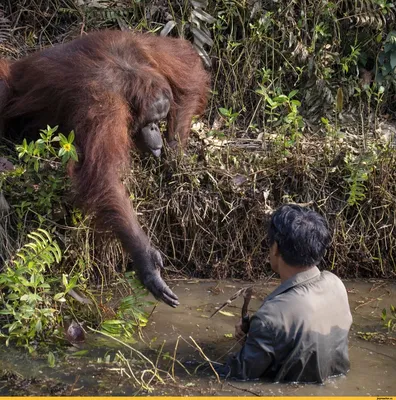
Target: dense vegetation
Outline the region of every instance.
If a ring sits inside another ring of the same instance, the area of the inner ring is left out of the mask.
[[[18,58],[45,46],[69,40],[83,32],[104,28],[133,29],[186,37],[192,41],[212,72],[212,92],[206,116],[195,123],[188,152],[175,158],[165,157],[159,162],[134,156],[130,175],[125,180],[145,228],[165,257],[168,273],[202,277],[258,279],[269,272],[266,261],[265,225],[272,210],[282,203],[295,202],[309,205],[327,216],[334,235],[333,243],[323,265],[344,277],[395,277],[396,140],[394,136],[396,109],[396,10],[392,1],[368,0],[357,5],[351,1],[191,1],[126,1],[18,0],[4,4],[0,11],[0,52],[3,57]],[[131,275],[120,275],[116,270],[126,266],[118,244],[113,242],[99,243],[93,239],[87,218],[67,203],[68,184],[64,177],[65,162],[74,155],[73,134],[46,127],[38,143],[2,144],[1,151],[15,166],[15,170],[0,172],[0,187],[12,208],[1,217],[0,238],[1,272],[3,335],[33,349],[51,335],[59,335],[72,317],[112,334],[123,333],[132,334],[135,326],[146,322],[146,316],[139,311],[143,300],[141,289]],[[89,305],[76,301],[76,290],[85,295]]]

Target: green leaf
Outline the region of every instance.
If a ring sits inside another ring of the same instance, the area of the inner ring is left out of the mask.
[[[20,297],[21,302],[22,301],[29,301],[29,296],[30,295],[26,294]]]
[[[59,133],[60,142],[63,144],[68,142],[66,137],[61,133]]]
[[[18,328],[20,327],[21,323],[20,321],[16,321],[13,323],[5,326],[8,327],[9,334],[10,333],[14,331]]]
[[[288,97],[284,95],[280,95],[280,96],[275,97],[273,100],[278,103],[282,103],[281,104],[288,101],[289,99]]]
[[[223,108],[219,108],[219,112],[224,116],[229,116],[230,112],[228,109]]]
[[[74,141],[75,135],[73,129],[69,134],[68,138],[68,142],[71,143]]]
[[[20,296],[16,293],[9,293],[11,294],[7,295],[7,299],[10,300],[16,300],[18,299],[19,301]]]
[[[57,301],[58,301],[63,298],[64,298],[65,293],[63,292],[59,292],[61,293],[57,293],[54,297],[54,300]]]
[[[55,365],[56,360],[54,354],[51,352],[49,352],[48,355],[48,364],[52,369]]]
[[[391,71],[391,69],[389,65],[386,64],[382,66],[381,69],[382,74],[384,77],[388,75]]]
[[[391,43],[386,43],[384,47],[384,52],[386,53],[390,52],[393,48],[393,44]]]
[[[103,324],[110,325],[120,325],[124,324],[124,321],[122,320],[107,320],[102,324],[105,325]]]
[[[41,284],[37,287],[40,288],[41,288],[45,290],[50,289],[50,285],[47,283],[45,282]]]
[[[390,56],[390,64],[393,71],[394,72],[395,72],[394,70],[396,67],[396,51],[393,51]]]
[[[38,320],[37,321],[35,326],[36,332],[41,332],[42,330],[42,323],[40,319]]]
[[[78,161],[78,157],[76,151],[73,149],[70,154],[71,159],[75,161]]]
[[[270,97],[266,95],[265,98],[268,103],[271,107],[277,106],[277,105]]]
[[[87,354],[88,354],[88,350],[82,350],[78,351],[74,353],[72,353],[72,356],[79,357],[83,356]]]

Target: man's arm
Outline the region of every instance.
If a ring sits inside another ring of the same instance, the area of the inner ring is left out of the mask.
[[[249,332],[245,343],[241,350],[230,358],[227,362],[225,368],[222,372],[225,376],[244,380],[249,379],[255,379],[263,376],[274,360],[274,351],[273,347],[274,331],[272,327],[264,322],[256,316],[253,316],[250,323]]]

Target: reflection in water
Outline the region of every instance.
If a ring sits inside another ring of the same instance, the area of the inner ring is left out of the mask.
[[[351,370],[347,376],[330,379],[323,385],[274,384],[260,381],[249,382],[223,381],[220,385],[208,368],[199,369],[195,375],[190,376],[180,367],[175,367],[176,384],[157,385],[153,395],[183,395],[264,396],[279,395],[308,396],[354,395],[389,396],[396,394],[396,338],[389,338],[385,344],[360,339],[361,333],[382,330],[380,316],[383,308],[389,309],[390,304],[396,305],[396,285],[390,283],[382,284],[366,282],[346,281],[354,323],[350,335],[350,352]],[[234,333],[234,324],[240,315],[243,299],[239,298],[224,310],[226,314],[217,313],[212,319],[208,318],[218,306],[228,299],[237,290],[243,286],[243,282],[224,281],[220,282],[179,281],[173,288],[180,298],[181,304],[176,310],[160,303],[155,309],[149,324],[143,332],[146,343],[153,342],[155,347],[160,347],[165,341],[163,352],[173,354],[177,342],[177,357],[191,373],[204,360],[197,346],[212,360],[223,360],[227,353],[238,350],[239,346],[230,335]],[[49,368],[45,359],[34,359],[22,351],[0,346],[0,359],[1,371],[0,394],[57,395],[132,395],[135,391],[126,377],[121,375],[113,363],[99,365],[96,358],[116,353],[108,343],[92,335],[85,344],[89,352],[87,357],[70,359],[55,368]],[[249,314],[253,313],[261,304],[261,300],[275,288],[277,281],[255,286],[255,297],[251,300]],[[17,389],[7,377],[8,371],[15,371],[23,376]],[[145,352],[154,361],[157,355],[147,350],[147,346],[141,343],[133,346]],[[42,377],[49,378],[43,384]]]

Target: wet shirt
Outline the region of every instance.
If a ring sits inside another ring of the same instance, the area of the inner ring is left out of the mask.
[[[227,376],[242,379],[268,378],[276,382],[300,382],[321,383],[328,377],[347,373],[350,366],[348,352],[348,334],[352,321],[346,289],[341,280],[333,274],[327,271],[321,272],[315,267],[291,277],[267,297],[257,313],[251,317],[249,332],[245,343],[241,350],[227,362],[231,373]]]

